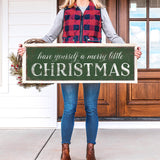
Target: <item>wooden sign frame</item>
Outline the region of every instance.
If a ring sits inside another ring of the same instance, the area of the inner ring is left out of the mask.
[[[22,79],[23,83],[38,83],[36,84],[42,83],[46,84],[51,83],[137,83],[137,59],[135,55],[133,59],[134,63],[134,79],[130,80],[31,80],[27,79],[27,67],[26,69],[27,61],[27,48],[36,48],[34,47],[41,48],[46,48],[51,47],[49,48],[56,47],[62,48],[65,47],[84,47],[88,48],[91,47],[91,48],[95,47],[95,48],[99,47],[114,48],[124,48],[128,47],[129,48],[133,48],[135,52],[136,46],[135,44],[119,44],[101,43],[87,43],[89,44],[81,43],[74,44],[72,43],[46,43],[42,44],[42,43],[40,44],[25,44],[24,47],[26,47],[26,51],[24,55],[23,54],[22,73]],[[133,52],[132,54],[134,54]]]

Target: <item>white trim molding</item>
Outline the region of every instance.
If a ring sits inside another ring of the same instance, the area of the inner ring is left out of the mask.
[[[1,34],[2,38],[2,86],[0,86],[0,93],[8,93],[8,81],[9,77],[7,76],[9,76],[8,61],[8,50],[9,52],[8,47],[8,0],[1,0],[2,4],[2,30]]]

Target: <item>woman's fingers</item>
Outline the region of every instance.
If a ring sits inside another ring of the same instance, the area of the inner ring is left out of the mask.
[[[19,47],[22,47],[24,45],[20,44],[19,43]]]
[[[135,54],[135,55],[137,58],[138,59],[142,56],[139,54]]]
[[[137,47],[137,51],[138,49],[140,52],[141,48],[142,47]]]
[[[138,59],[141,57],[141,53],[137,50],[135,51],[135,55],[137,58]]]
[[[138,47],[137,48],[135,51],[135,55],[137,58],[138,60],[140,58],[142,54],[141,49],[142,48]]]
[[[19,44],[18,53],[20,56],[24,56],[23,55],[25,52],[25,46],[24,48],[22,44]]]

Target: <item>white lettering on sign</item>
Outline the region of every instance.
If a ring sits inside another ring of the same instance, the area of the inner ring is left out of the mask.
[[[110,52],[109,57],[109,59],[122,59],[123,57],[122,52]]]
[[[110,76],[112,75],[110,74],[116,74],[116,76],[120,76],[118,71],[117,66],[114,62],[113,65],[110,71],[109,77]]]
[[[63,76],[67,76],[65,72],[64,73],[66,66],[64,63],[57,63],[57,76],[58,76],[62,75],[60,74],[61,72]],[[61,67],[62,65],[62,69]]]
[[[80,76],[84,73],[82,71],[82,67],[83,67],[81,63],[76,63],[74,66],[74,70],[75,68],[74,74],[74,76]],[[79,72],[79,75],[77,75],[77,73],[75,71],[77,71]],[[78,66],[79,64],[79,68]],[[71,72],[71,71],[70,70],[70,72]]]
[[[40,52],[37,58],[37,59],[41,59],[45,60],[50,59],[51,60],[52,59],[52,55],[47,55],[42,53],[44,52]]]
[[[106,71],[106,67],[107,63],[103,63],[102,67],[99,66],[98,63],[95,63],[95,76],[98,76],[97,71],[97,69],[101,72],[104,67],[104,72],[103,76],[107,76]]]
[[[31,70],[32,74],[37,77],[38,76],[42,76],[42,72],[41,72],[38,74],[35,73],[35,68],[38,64],[39,68],[40,71],[42,69],[42,65],[40,63],[36,63],[32,66]]]
[[[128,76],[130,74],[130,71],[129,68],[130,68],[130,65],[128,63],[124,63],[121,65],[121,69],[127,73],[126,75],[121,71],[121,74],[122,76]],[[127,66],[125,67],[125,65]],[[126,68],[127,67],[127,68]]]
[[[31,70],[32,74],[37,77],[40,76],[76,76],[76,77],[84,75],[85,76],[99,76],[100,73],[103,73],[103,76],[107,76],[107,72],[109,77],[110,76],[114,75],[118,77],[119,76],[129,76],[130,74],[130,66],[127,62],[121,64],[121,68],[118,70],[116,63],[113,63],[110,68],[109,65],[107,68],[107,63],[103,63],[100,65],[97,63],[83,63],[85,64],[77,63],[70,63],[66,64],[62,63],[53,63],[47,64],[49,63],[44,63],[43,66],[39,63],[36,63],[32,65]],[[92,71],[93,68],[94,70],[94,72],[90,72]],[[56,71],[55,69],[56,67]],[[84,71],[85,69],[85,73]]]

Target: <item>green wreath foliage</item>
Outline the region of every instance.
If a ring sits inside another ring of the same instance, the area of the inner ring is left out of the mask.
[[[12,64],[11,63],[10,71],[11,75],[16,76],[16,77],[18,81],[18,85],[23,87],[25,88],[36,87],[36,90],[37,88],[40,92],[41,90],[41,88],[45,87],[51,84],[28,84],[22,83],[22,58],[17,52],[17,55],[16,55],[13,53],[8,57]],[[33,39],[29,39],[24,42],[24,44],[40,43],[47,43],[44,40],[35,38],[31,38]]]
[[[35,88],[39,91],[41,91],[41,88],[45,87],[51,84],[28,84],[22,83],[22,56],[21,58],[18,54],[16,55],[13,53],[8,57],[11,62],[10,70],[10,74],[14,76],[16,76],[16,77],[18,81],[18,82],[17,84],[22,87],[24,88],[37,87]]]

